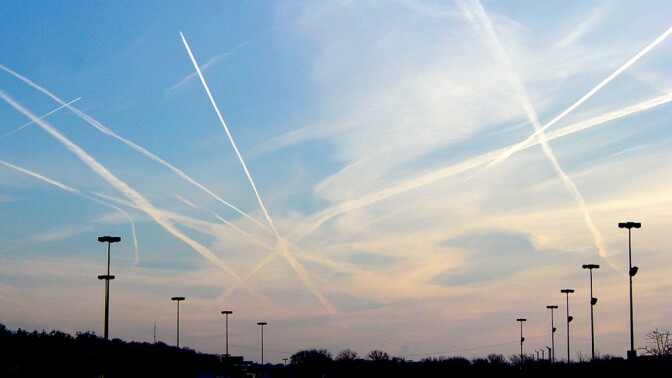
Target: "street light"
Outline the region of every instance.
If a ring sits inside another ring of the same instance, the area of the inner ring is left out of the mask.
[[[264,336],[263,329],[264,331],[264,326],[267,325],[267,322],[258,322],[257,325],[259,325],[261,328],[261,363],[262,367],[264,363]]]
[[[591,360],[595,360],[594,337],[594,327],[593,312],[594,306],[597,302],[597,298],[593,297],[592,272],[593,269],[599,269],[600,266],[597,264],[586,264],[582,265],[582,269],[589,269],[590,273],[590,293],[591,301],[590,299],[591,309],[591,348],[592,356]]]
[[[180,310],[179,312],[180,306],[179,302],[185,300],[185,297],[173,297],[170,299],[177,302],[177,348],[179,348],[179,329],[180,331],[179,322],[179,316]]]
[[[525,318],[518,318],[517,321],[520,322],[520,335],[521,333],[520,342],[520,367],[522,370],[524,356],[523,355],[523,343],[525,339],[523,336],[523,322],[527,321],[526,320]]]
[[[631,228],[641,228],[641,223],[637,222],[622,222],[617,224],[619,228],[628,228],[628,251],[629,273],[629,286],[630,308],[630,349],[627,353],[627,359],[636,359],[636,352],[634,348],[634,341],[633,318],[633,300],[632,281],[632,277],[638,272],[638,267],[632,266],[631,251]]]
[[[106,236],[97,237],[99,242],[108,242],[107,251],[107,274],[98,276],[98,280],[105,280],[105,308],[104,331],[104,336],[105,340],[109,340],[108,336],[109,314],[109,281],[115,278],[115,276],[110,274],[110,244],[113,243],[120,242],[122,238],[118,237]]]
[[[562,288],[561,293],[565,293],[567,298],[566,304],[567,308],[567,361],[568,365],[571,361],[570,346],[570,329],[569,324],[573,319],[573,317],[569,315],[569,305],[568,298],[570,293],[574,293],[575,289],[563,289]]]
[[[233,313],[233,312],[229,310],[224,310],[226,311],[221,311],[221,314],[224,314],[226,318],[226,351],[225,356],[228,357],[229,355],[229,345],[228,326],[228,316]]]
[[[549,350],[549,359],[553,364],[554,360],[554,350],[555,352],[554,345],[554,333],[556,332],[556,328],[554,326],[554,321],[553,310],[558,308],[558,306],[556,305],[549,305],[545,307],[551,310],[551,328],[552,332],[551,337],[552,335],[552,341],[551,350]]]

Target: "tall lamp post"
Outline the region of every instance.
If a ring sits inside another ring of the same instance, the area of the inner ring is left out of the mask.
[[[593,284],[592,273],[593,269],[599,269],[600,266],[597,264],[586,264],[582,265],[582,269],[589,269],[590,273],[590,293],[591,301],[590,299],[591,309],[591,348],[592,356],[591,360],[595,360],[594,336],[594,306],[598,300],[593,295]]]
[[[574,293],[576,291],[573,289],[563,289],[562,288],[561,293],[565,293],[567,298],[566,300],[567,314],[567,361],[568,365],[571,361],[570,346],[570,328],[569,324],[573,319],[573,317],[569,315],[569,305],[568,298],[570,293]]]
[[[523,336],[523,323],[527,320],[524,318],[518,318],[517,321],[520,322],[520,366],[521,370],[523,366],[523,361],[524,357],[523,352],[523,344],[525,339]]]
[[[257,325],[259,325],[261,328],[261,363],[262,367],[264,363],[264,334],[263,329],[264,331],[264,326],[267,325],[267,322],[258,322]]]
[[[233,312],[229,310],[224,310],[226,311],[221,311],[221,314],[224,314],[226,318],[226,348],[225,357],[229,357],[229,344],[228,325],[228,316],[233,313]]]
[[[179,326],[180,324],[179,319],[180,319],[179,315],[180,311],[179,312],[180,306],[179,302],[185,300],[185,297],[173,297],[170,299],[177,302],[177,334],[176,332],[177,338],[176,336],[177,342],[177,348],[179,348],[179,332],[180,328]]]
[[[554,309],[558,309],[558,305],[549,305],[545,307],[551,310],[551,328],[552,332],[551,334],[552,338],[552,342],[551,349],[549,352],[549,359],[553,364],[554,360],[554,354],[555,350],[554,345],[554,333],[556,332],[556,328],[554,326],[554,320],[553,311]]]
[[[636,359],[636,352],[634,348],[634,341],[633,318],[633,301],[632,278],[638,272],[638,267],[632,266],[631,249],[631,228],[641,228],[641,223],[637,222],[622,222],[617,224],[619,228],[628,228],[628,251],[629,273],[629,288],[630,310],[630,349],[627,353],[627,359]]]
[[[110,244],[122,241],[120,237],[106,236],[97,237],[99,242],[104,242],[108,243],[107,248],[107,274],[98,276],[98,280],[105,280],[105,308],[104,331],[104,336],[105,340],[109,340],[108,336],[109,314],[109,281],[115,278],[115,276],[110,274]]]

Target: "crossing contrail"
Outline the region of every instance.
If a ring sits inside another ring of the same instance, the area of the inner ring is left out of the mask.
[[[158,209],[148,200],[138,192],[119,179],[111,172],[97,161],[85,151],[43,120],[39,119],[29,111],[15,101],[4,92],[0,90],[0,98],[43,128],[48,133],[62,144],[94,172],[123,194],[149,216],[158,224],[171,234],[191,247],[207,260],[228,274],[237,281],[241,280],[237,273],[205,246],[192,239],[187,235],[182,232]],[[250,292],[255,293],[246,283],[240,282],[240,284],[247,288]]]
[[[265,206],[242,156],[239,151],[232,136],[210,91],[206,81],[200,69],[185,37],[181,31],[180,36],[197,73],[220,122],[223,127],[243,169],[254,192],[258,202],[272,230],[276,237],[279,249],[282,255],[289,263],[305,286],[320,302],[326,310],[332,314],[336,313],[335,309],[327,299],[322,294],[312,282],[305,271],[303,267],[292,255],[289,250],[289,244],[279,234]]]
[[[465,173],[483,166],[510,150],[512,146],[504,147],[469,159],[454,165],[429,172],[421,176],[404,180],[385,189],[369,194],[358,199],[345,201],[329,207],[315,214],[313,218],[316,219],[310,227],[300,235],[293,239],[295,244],[314,232],[327,221],[343,213],[370,205],[377,202],[429,185],[441,180]],[[624,117],[662,105],[672,103],[672,94],[668,94],[644,101],[580,122],[572,124],[547,134],[547,140],[552,140],[563,137]],[[535,138],[528,138],[524,141],[516,144],[516,149],[513,153],[535,146],[540,142]]]
[[[584,199],[576,185],[560,166],[555,155],[547,141],[547,137],[543,131],[534,107],[509,58],[494,30],[493,24],[479,0],[474,1],[461,3],[464,10],[468,15],[471,22],[475,29],[483,35],[484,43],[504,67],[504,76],[510,84],[524,109],[530,122],[534,128],[543,151],[547,157],[566,188],[581,210],[587,226],[593,237],[600,256],[606,258],[608,254],[604,245],[603,236],[593,221]]]
[[[121,213],[121,214],[127,218],[131,226],[135,255],[134,266],[139,262],[139,253],[136,230],[134,221],[127,212],[120,208],[104,201],[81,192],[77,189],[35,172],[12,164],[3,160],[0,160],[0,164],[45,182],[66,191],[114,209]]]
[[[95,119],[66,103],[61,99],[49,91],[22,75],[0,64],[1,69],[48,96],[66,107],[88,123],[100,131],[120,141],[131,148],[139,152],[154,161],[166,167],[185,180],[203,191],[219,202],[227,206],[264,229],[268,229],[267,227],[235,206],[221,198],[210,190],[199,183],[181,170],[140,146],[118,135]]]
[[[484,164],[488,164],[475,173],[472,177],[493,166],[502,162],[515,153],[537,143],[533,142],[539,133],[543,132],[579,106],[602,88],[654,48],[672,33],[672,26],[662,34],[578,100],[545,125],[524,140],[505,148],[478,156],[459,164],[432,172],[417,178],[405,181],[398,185],[370,194],[359,199],[346,201],[330,207],[316,214],[317,220],[312,226],[294,241],[295,243],[312,233],[326,221],[338,215],[405,192],[466,171],[477,168]],[[642,109],[633,108],[629,114],[650,108],[642,104]],[[617,118],[625,115],[618,115]],[[605,120],[595,124],[607,121]]]
[[[542,132],[550,127],[591,97],[602,88],[645,55],[651,50],[659,44],[672,33],[672,26],[663,33],[619,68],[603,80],[587,93],[569,107],[541,128],[527,138],[526,140],[514,145],[486,166],[484,169],[487,169],[502,162],[519,150],[519,148]]]
[[[197,210],[203,210],[209,213],[218,220],[232,228],[255,244],[259,246],[272,251],[275,247],[260,240],[253,235],[248,233],[236,226],[236,225],[225,219],[215,212],[211,210],[207,209],[202,209],[197,206],[193,203],[182,196],[178,195],[177,196],[178,199],[191,207]]]
[[[81,99],[83,97],[80,97],[76,99],[71,101],[66,104],[64,104],[57,108],[39,117],[39,119],[43,119],[52,114],[68,106]],[[0,139],[8,136],[12,134],[21,130],[22,129],[34,124],[34,123],[35,122],[31,121],[1,136]]]

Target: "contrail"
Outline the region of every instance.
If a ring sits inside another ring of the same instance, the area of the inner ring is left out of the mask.
[[[253,222],[263,228],[268,230],[267,226],[264,225],[235,206],[224,200],[189,176],[181,170],[152,153],[132,142],[118,135],[95,119],[75,108],[67,104],[61,99],[49,91],[20,74],[0,64],[1,69],[48,96],[66,107],[88,123],[104,133],[115,138],[140,153],[166,167],[188,182],[202,190],[221,203],[227,206]]]
[[[461,3],[462,7],[468,16],[475,15],[477,19],[469,18],[474,28],[481,32],[485,43],[505,68],[505,77],[513,88],[527,115],[534,128],[543,150],[566,188],[577,203],[583,214],[584,220],[593,237],[600,256],[606,259],[607,255],[602,234],[595,225],[583,197],[575,184],[560,166],[558,161],[549,144],[539,121],[538,116],[525,89],[516,73],[508,56],[494,30],[491,20],[480,2],[476,0],[466,3]]]
[[[207,209],[202,209],[198,207],[190,201],[180,195],[176,195],[178,199],[193,208],[197,210],[204,210],[223,223],[227,225],[235,230],[239,233],[247,238],[255,244],[271,251],[275,248],[271,245],[260,240],[253,235],[246,232],[227,220],[222,217],[214,211]]]
[[[219,120],[222,125],[251,185],[260,206],[272,230],[276,237],[280,251],[295,271],[304,285],[321,303],[331,314],[335,314],[336,311],[326,298],[320,293],[309,278],[302,265],[290,254],[287,241],[282,238],[278,232],[264,204],[248,169],[222,116],[205,80],[186,39],[180,30],[180,36],[198,75],[201,81]]]
[[[219,120],[223,127],[234,150],[252,187],[260,206],[269,224],[276,235],[278,234],[277,230],[274,225],[272,220],[261,198],[245,162],[241,155],[233,138],[217,106],[201,71],[189,46],[182,32],[180,32],[180,35],[187,51],[194,66],[202,83]]]
[[[233,277],[235,280],[240,281],[239,277],[234,270],[229,267],[225,262],[220,259],[205,246],[190,238],[179,230],[170,220],[165,218],[161,211],[139,193],[118,178],[82,149],[71,141],[50,125],[44,121],[39,119],[29,111],[19,104],[6,94],[0,90],[0,97],[17,110],[35,122],[72,152],[93,171],[110,184],[122,193],[167,231],[191,247],[212,263]],[[250,292],[255,293],[249,286],[241,282]]]
[[[43,119],[52,114],[77,101],[81,99],[83,97],[80,97],[67,103],[39,117],[39,119]],[[0,139],[8,136],[20,130],[33,124],[35,122],[31,121],[1,136]]]
[[[74,188],[45,176],[2,160],[0,160],[0,164],[48,183],[68,192],[73,193],[82,197],[114,209],[118,211],[127,218],[131,226],[133,240],[135,253],[135,258],[134,265],[137,265],[139,261],[139,252],[136,231],[135,223],[128,213],[122,209],[111,204],[88,195]]]
[[[362,207],[381,200],[434,182],[438,180],[458,174],[482,165],[483,158],[490,163],[471,176],[474,176],[491,167],[502,162],[515,153],[530,146],[532,141],[536,138],[537,134],[546,130],[588,99],[603,87],[659,44],[672,33],[672,26],[638,53],[569,107],[548,123],[524,140],[509,147],[479,156],[462,163],[430,173],[414,180],[408,180],[401,184],[366,196],[357,200],[350,200],[328,208],[317,214],[321,214],[316,223],[294,242],[297,242],[313,232],[326,221],[340,214],[350,210]],[[494,157],[490,157],[493,153],[498,154]]]
[[[464,173],[484,165],[494,160],[503,153],[508,151],[511,147],[504,147],[472,158],[457,164],[430,172],[419,177],[405,180],[398,184],[370,194],[356,200],[350,200],[336,204],[315,214],[317,219],[309,229],[295,239],[296,243],[314,232],[325,222],[345,212],[367,206],[394,196],[432,184],[438,181]],[[672,102],[672,94],[667,94],[648,100],[580,122],[558,129],[547,134],[547,140],[553,140],[630,115]],[[516,144],[516,149],[513,153],[535,146],[540,142],[535,138],[528,138],[524,141]]]
[[[647,46],[629,60],[578,100],[548,123],[531,135],[524,141],[514,145],[484,168],[485,169],[489,168],[502,162],[519,150],[520,147],[557,122],[580,105],[591,97],[598,91],[616,77],[636,62],[642,57],[659,44],[672,33],[672,27],[670,27],[662,34]]]

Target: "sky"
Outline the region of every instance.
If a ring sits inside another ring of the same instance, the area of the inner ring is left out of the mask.
[[[668,1],[397,1],[65,1],[0,3],[0,267],[0,322],[9,329],[104,333],[104,283],[96,278],[107,271],[107,245],[98,236],[119,236],[122,242],[110,244],[110,338],[175,345],[177,308],[171,297],[180,296],[180,346],[207,353],[225,353],[227,331],[222,310],[229,310],[229,353],[260,362],[262,331],[264,362],[279,363],[301,349],[320,348],[335,354],[347,348],[363,356],[375,349],[403,358],[512,356],[520,352],[520,333],[525,334],[524,353],[532,355],[553,345],[556,360],[567,360],[567,313],[575,318],[569,330],[572,361],[591,357],[591,277],[582,264],[600,264],[592,271],[594,348],[598,356],[625,356],[630,347],[629,240],[632,264],[640,269],[633,279],[634,345],[641,355],[650,331],[672,329],[672,255],[672,218],[672,2]],[[642,222],[630,235],[618,222]]]

